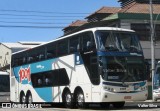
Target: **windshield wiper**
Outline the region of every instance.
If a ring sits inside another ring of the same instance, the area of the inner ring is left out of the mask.
[[[135,46],[130,46],[130,51],[133,52],[139,52],[140,50]]]
[[[119,49],[114,47],[105,47],[106,50],[113,51],[119,51]]]

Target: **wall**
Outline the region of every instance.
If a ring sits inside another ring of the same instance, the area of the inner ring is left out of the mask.
[[[8,64],[10,64],[11,58],[11,50],[7,47],[2,44],[0,44],[0,67],[2,67]]]

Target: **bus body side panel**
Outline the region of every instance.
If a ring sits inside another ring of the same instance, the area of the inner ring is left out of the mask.
[[[88,75],[84,66],[81,62],[77,63],[80,59],[75,56],[75,54],[71,54],[73,55],[70,55],[54,59],[52,59],[40,62],[29,64],[13,68],[14,69],[13,74],[14,74],[12,82],[15,82],[13,86],[12,84],[11,90],[14,90],[12,91],[11,100],[14,102],[19,102],[20,98],[20,93],[23,91],[25,95],[27,95],[27,91],[30,91],[32,95],[33,101],[34,102],[62,102],[62,94],[65,87],[68,87],[73,95],[74,92],[76,87],[79,86],[83,91],[85,96],[86,102],[91,102],[91,84]],[[35,87],[34,89],[31,79],[31,75],[38,74],[36,73],[52,70],[62,69],[63,67],[66,71],[69,79],[69,85],[65,86],[44,87]]]

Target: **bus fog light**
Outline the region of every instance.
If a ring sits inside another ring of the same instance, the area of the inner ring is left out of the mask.
[[[106,95],[103,97],[107,98],[109,96]]]

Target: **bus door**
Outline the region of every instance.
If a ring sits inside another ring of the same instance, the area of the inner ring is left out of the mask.
[[[96,99],[100,97],[100,90],[101,90],[99,86],[100,82],[100,77],[98,76],[100,76],[98,72],[98,68],[97,55],[95,54],[93,54],[90,59],[90,64],[91,64],[90,66],[91,68],[90,67],[91,71],[90,70],[92,81],[91,79],[92,83],[92,100],[93,102],[96,101],[98,100]]]
[[[100,83],[100,79],[99,75],[100,76],[98,72],[98,67],[97,56],[96,52],[92,51],[90,52],[85,52],[81,54],[84,64],[85,67],[91,83],[92,84],[91,87],[92,101],[97,101],[95,97],[99,97],[100,95],[100,89],[99,85]]]
[[[95,96],[96,98],[98,94],[99,95],[100,90],[99,90],[100,88],[98,87],[100,83],[100,79],[99,75],[100,76],[98,72],[98,64],[97,55],[95,42],[94,37],[92,32],[87,32],[82,35],[83,36],[82,39],[82,50],[81,54],[84,64],[85,68],[91,83],[91,87],[92,101],[95,101],[92,99],[96,99]]]

